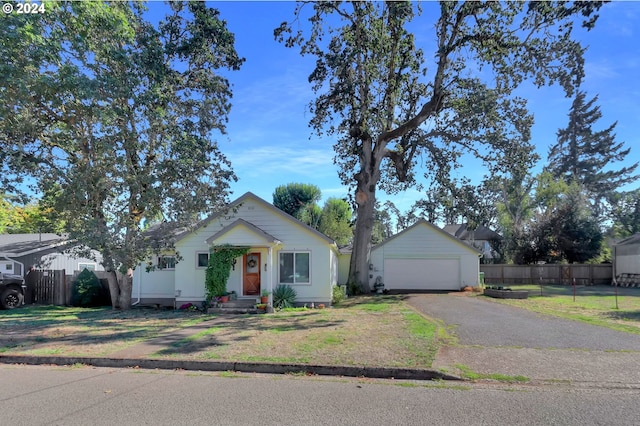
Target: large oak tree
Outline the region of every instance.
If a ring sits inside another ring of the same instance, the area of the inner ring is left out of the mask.
[[[600,3],[584,2],[445,2],[424,5],[430,12],[421,16],[418,4],[404,2],[329,2],[299,3],[293,21],[284,23],[275,30],[275,37],[290,47],[299,46],[302,54],[316,57],[316,66],[308,78],[318,96],[311,104],[311,126],[319,133],[337,138],[335,149],[340,179],[352,187],[356,209],[356,223],[349,280],[368,291],[368,261],[377,189],[393,193],[402,190],[415,183],[414,170],[419,160],[430,170],[432,179],[444,182],[463,153],[471,153],[487,161],[497,160],[514,137],[526,139],[529,128],[525,101],[513,95],[514,89],[529,78],[538,87],[559,82],[570,96],[583,75],[583,49],[572,37],[573,26],[579,21],[587,28],[593,26]],[[419,38],[433,41],[429,55],[415,41]]]
[[[234,48],[234,37],[217,11],[200,2],[170,2],[167,17],[155,25],[146,20],[142,2],[48,2],[46,13],[35,15],[4,15],[0,21],[0,133],[3,189],[12,193],[20,192],[28,182],[36,193],[53,195],[56,210],[61,213],[71,238],[102,253],[104,266],[113,273],[110,282],[113,306],[125,309],[131,305],[131,282],[125,277],[116,278],[116,271],[129,271],[153,253],[169,246],[173,228],[193,224],[200,214],[217,208],[226,201],[229,184],[235,177],[214,139],[216,133],[224,132],[230,106],[231,86],[221,71],[238,69],[243,61]],[[142,232],[146,221],[162,218],[161,231],[152,239]]]

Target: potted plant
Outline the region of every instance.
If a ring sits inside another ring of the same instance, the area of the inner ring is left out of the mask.
[[[260,300],[261,304],[267,304],[270,292],[265,289],[263,291],[262,289]]]

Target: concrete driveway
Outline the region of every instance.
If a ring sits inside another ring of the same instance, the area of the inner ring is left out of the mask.
[[[461,294],[418,294],[408,296],[407,302],[417,310],[450,326],[458,339],[458,344],[442,348],[437,357],[434,367],[456,372],[456,365],[464,365],[479,373],[498,373],[510,375],[523,375],[532,379],[549,380],[589,381],[607,383],[629,383],[640,384],[640,369],[636,367],[640,354],[640,335],[630,334],[580,322],[556,318],[493,302],[482,297],[472,297]]]

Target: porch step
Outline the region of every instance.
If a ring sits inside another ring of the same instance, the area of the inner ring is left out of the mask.
[[[237,299],[221,304],[221,307],[226,308],[253,308],[256,304],[256,299]]]
[[[207,313],[224,314],[256,314],[265,313],[264,309],[255,309],[256,299],[238,299],[221,304],[217,307],[212,307],[208,309]]]
[[[216,308],[209,308],[206,313],[215,314],[231,315],[254,314],[263,314],[267,311],[263,309],[257,309],[252,307],[250,308],[241,308],[221,307]]]

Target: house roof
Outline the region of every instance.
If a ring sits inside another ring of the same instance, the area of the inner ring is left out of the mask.
[[[616,244],[614,245],[617,245],[615,246],[640,244],[640,233],[637,233],[627,238],[620,241]]]
[[[481,251],[465,243],[451,234],[446,232],[443,230],[423,219],[421,219],[409,227],[394,235],[388,238],[379,244],[372,248],[375,249],[380,247],[398,237],[406,233],[419,226],[426,226],[435,232],[457,244],[466,249],[471,251],[475,254],[481,254]]]
[[[200,222],[194,229],[202,228],[206,226],[214,220],[222,216],[239,207],[244,201],[251,200],[261,205],[275,214],[280,216],[296,225],[301,227],[331,245],[336,245],[335,241],[313,228],[307,225],[290,215],[269,203],[251,192],[247,192],[230,203],[224,211],[217,212]],[[193,232],[193,230],[187,230],[177,235],[176,242],[182,240]]]
[[[253,233],[264,240],[269,243],[279,244],[281,242],[279,240],[260,228],[249,222],[243,219],[239,218],[232,223],[226,226],[222,229],[210,237],[206,239],[206,243],[210,244],[225,234],[240,226],[243,226],[247,228]]]
[[[12,257],[19,257],[66,245],[70,241],[66,236],[50,233],[36,234],[0,234],[0,255]]]
[[[482,225],[478,225],[476,229],[472,230],[468,228],[468,223],[462,224],[449,224],[444,226],[443,230],[461,240],[487,240],[502,239],[502,236],[494,231]]]

